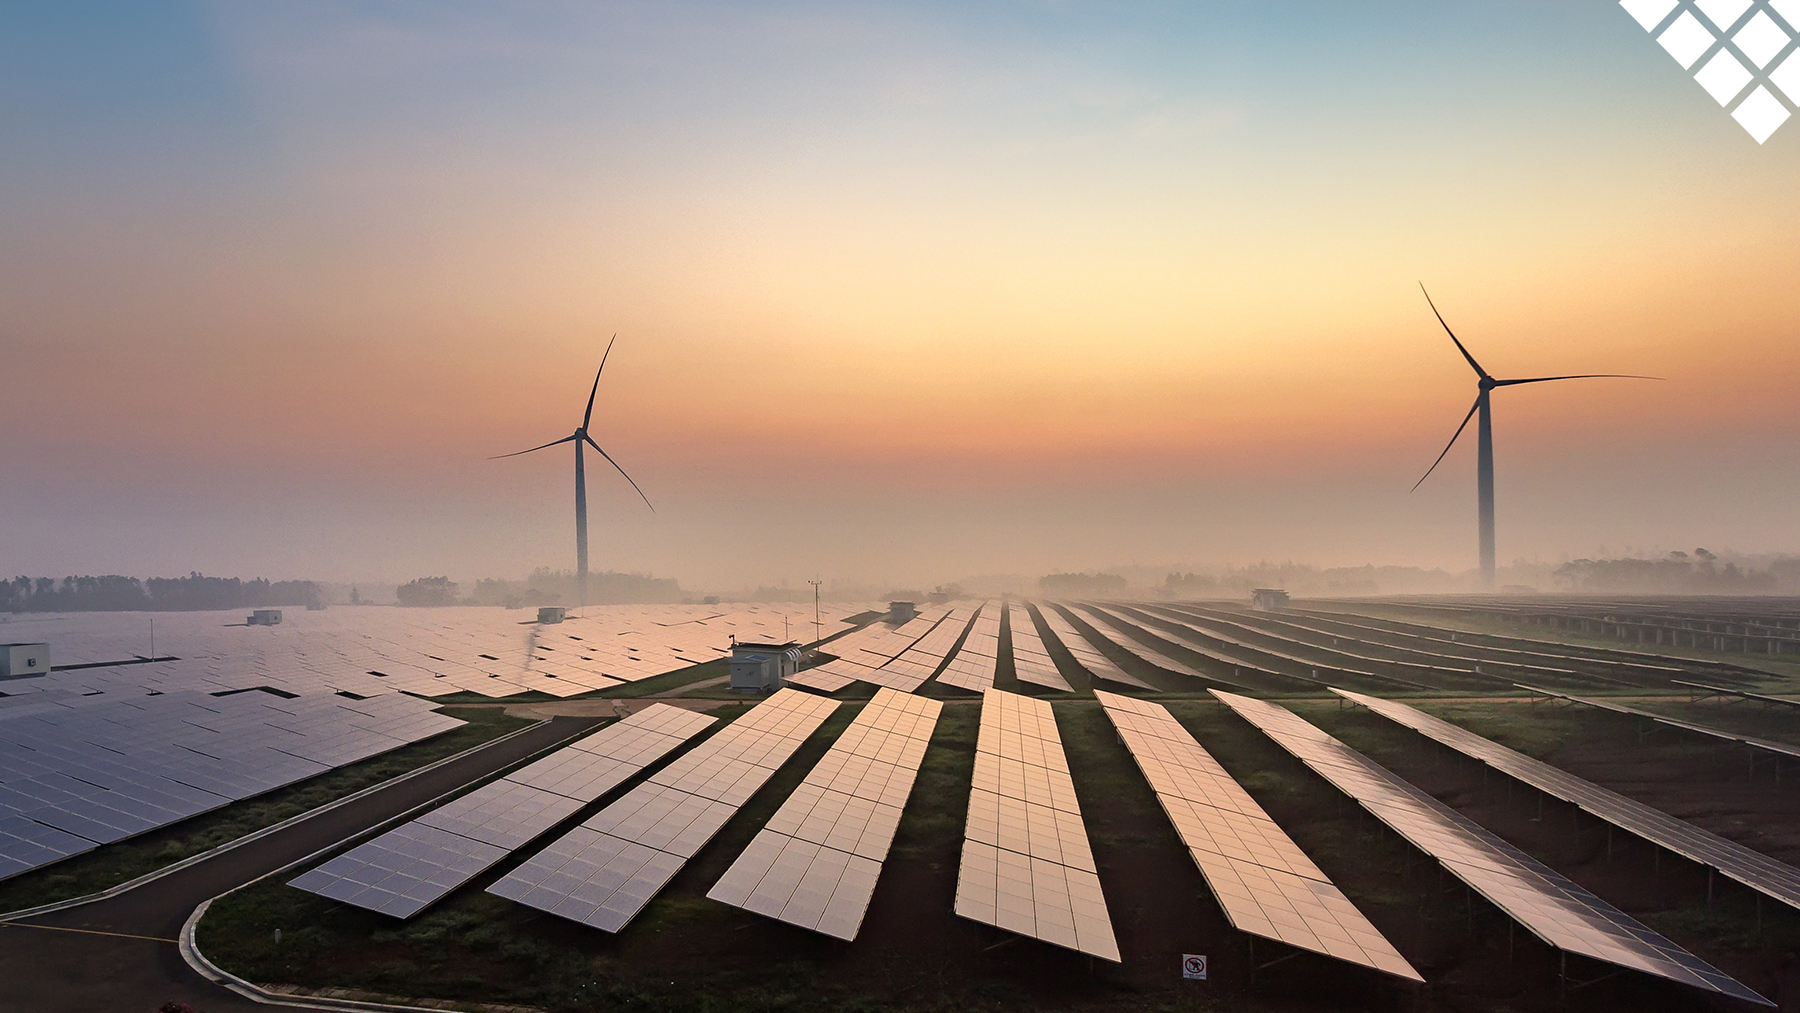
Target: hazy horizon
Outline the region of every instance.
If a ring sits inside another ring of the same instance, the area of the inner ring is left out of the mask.
[[[11,413],[0,443],[0,566],[13,575],[210,573],[351,583],[510,576],[575,566],[569,448],[491,462],[574,429],[608,337],[619,336],[596,400],[593,434],[656,503],[655,513],[596,455],[588,459],[593,569],[671,576],[697,591],[830,579],[924,588],[970,575],[1251,565],[1266,560],[1473,570],[1476,542],[1473,433],[1412,493],[1469,405],[1476,384],[1418,292],[1422,280],[1469,349],[1498,377],[1629,371],[1666,381],[1586,380],[1495,393],[1499,559],[1545,561],[1625,552],[1800,553],[1793,380],[1799,373],[1797,124],[1758,145],[1613,2],[1338,5],[1294,0],[1259,5],[913,5],[168,3],[6,8],[0,22],[0,127],[0,333]]]

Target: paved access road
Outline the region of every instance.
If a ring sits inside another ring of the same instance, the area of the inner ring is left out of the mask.
[[[551,745],[599,724],[600,717],[559,717],[504,740],[493,742],[427,773],[390,784],[355,801],[112,898],[0,927],[0,1009],[52,1013],[152,1013],[167,1001],[184,1002],[205,1013],[279,1009],[254,1003],[204,979],[185,964],[174,942],[193,909],[206,900],[327,847],[359,831],[410,810],[460,786],[498,772]]]

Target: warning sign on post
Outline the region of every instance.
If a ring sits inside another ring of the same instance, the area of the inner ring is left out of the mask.
[[[1205,980],[1208,976],[1208,958],[1204,955],[1183,954],[1182,975],[1184,979],[1199,980]]]

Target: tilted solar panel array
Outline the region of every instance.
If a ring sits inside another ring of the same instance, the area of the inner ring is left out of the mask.
[[[1235,929],[1421,982],[1422,977],[1210,754],[1160,704],[1099,691],[1094,692]]]
[[[727,656],[731,641],[811,640],[814,610],[811,602],[733,606],[630,605],[590,606],[559,624],[538,625],[529,611],[482,607],[286,609],[280,626],[244,626],[244,611],[216,612],[39,614],[1,621],[8,641],[48,641],[54,665],[109,663],[149,656],[151,622],[155,622],[155,654],[175,660],[51,672],[47,676],[5,681],[0,702],[40,694],[142,696],[152,693],[236,691],[264,686],[302,695],[341,691],[370,696],[402,691],[430,697],[465,691],[496,698],[533,690],[560,698],[611,687]],[[868,610],[866,603],[822,603],[821,630],[829,636],[842,618]]]
[[[1058,641],[1092,677],[1154,691],[1155,687],[1128,673],[1092,645],[1061,612],[1056,606],[1044,602],[1038,611]]]
[[[1220,681],[1189,664],[1117,631],[1117,626],[1122,625],[1143,631],[1143,626],[1112,611],[1091,605],[1082,605],[1083,609],[1101,620],[1088,623],[1093,630],[1120,649],[1155,667],[1179,674],[1192,676],[1212,681]],[[1154,636],[1154,631],[1144,631]]]
[[[999,658],[1000,606],[992,601],[983,604],[963,644],[938,678],[938,683],[976,692],[980,692],[993,687]]]
[[[897,659],[918,641],[936,628],[951,610],[945,607],[932,607],[921,612],[898,627],[881,620],[842,637],[823,648],[824,652],[835,656],[833,660],[790,677],[784,681],[825,692],[836,692],[858,681],[866,681],[878,685],[888,685],[908,691],[923,682],[924,677],[907,686],[910,670],[904,667],[889,677],[883,668]]]
[[[1564,700],[1649,720],[1655,723],[1730,742],[1734,742],[1781,755],[1800,758],[1800,747],[1790,743],[1744,735],[1709,726],[1689,722],[1607,700],[1573,695],[1517,683],[1518,687],[1539,695]]]
[[[1437,862],[1551,947],[1744,1000],[1772,1006],[1766,999],[1596,896],[1280,706],[1212,689],[1212,694]]]
[[[1800,908],[1800,869],[1751,849],[1401,703],[1334,688],[1334,693],[1482,762],[1541,791],[1571,803],[1589,813],[1697,863],[1713,867],[1727,877],[1792,907]]]
[[[488,892],[609,932],[619,932],[836,709],[838,702],[792,689],[782,689],[488,887]]]
[[[219,697],[191,692],[124,699],[55,697],[18,705],[0,712],[0,878],[13,875],[361,760],[460,726],[465,722],[435,712],[431,702],[392,693],[359,701],[332,693],[286,698],[258,691]]]
[[[417,914],[713,724],[717,719],[660,703],[655,704],[355,848],[289,881],[290,886],[404,920]]]
[[[939,702],[882,688],[872,699],[708,894],[709,898],[839,938],[852,941],[858,932],[942,707]]]
[[[877,673],[883,677],[881,685],[904,692],[914,692],[936,672],[969,625],[974,613],[973,606],[964,605],[952,610],[943,621]]]
[[[1009,604],[1009,626],[1011,654],[1014,663],[1015,675],[1020,681],[1062,691],[1072,691],[1072,688],[1059,672],[1044,646],[1032,617],[1023,603],[1013,602]]]
[[[1045,701],[990,689],[984,695],[971,793],[954,910],[960,916],[1119,963],[1120,956],[1052,710]]]
[[[859,644],[857,649],[833,650],[840,658],[808,673],[823,678],[861,681],[910,693],[928,680],[956,639],[969,614],[967,605],[953,608],[931,608],[900,627],[880,633],[877,642]],[[886,629],[878,622],[876,630]]]

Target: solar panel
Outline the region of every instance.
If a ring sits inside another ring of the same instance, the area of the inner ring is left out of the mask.
[[[973,606],[962,606],[952,611],[948,617],[882,670],[889,676],[882,684],[907,692],[913,692],[943,666],[945,658],[972,624],[975,611]]]
[[[1180,608],[1147,604],[1144,609],[1160,620],[1175,622],[1206,637],[1240,648],[1311,668],[1326,668],[1334,672],[1418,688],[1437,688],[1388,674],[1351,667],[1340,659],[1403,668],[1423,674],[1447,674],[1464,677],[1477,674],[1474,669],[1371,656],[1342,647],[1329,647],[1309,642],[1240,621],[1229,614],[1190,607]],[[1324,661],[1293,653],[1294,649],[1310,651],[1325,657]],[[1276,641],[1282,648],[1243,638],[1252,637]],[[1196,620],[1212,625],[1201,626],[1186,620]],[[1220,632],[1217,627],[1224,627],[1234,633]]]
[[[1519,687],[1533,693],[1646,719],[1656,723],[1710,737],[1738,743],[1791,757],[1800,757],[1800,747],[1793,744],[1733,733],[1725,730],[1672,718],[1607,700],[1577,696],[1518,683]]]
[[[856,680],[905,692],[913,692],[936,672],[944,657],[960,637],[973,610],[966,606],[929,608],[896,629],[879,622],[830,646],[838,659],[804,673],[809,678],[789,680],[831,693]]]
[[[1094,647],[1056,607],[1046,603],[1038,610],[1052,634],[1081,666],[1094,678],[1154,691],[1156,687],[1128,673]]]
[[[801,671],[793,675],[785,676],[782,681],[786,684],[801,686],[827,693],[835,693],[855,683],[859,677],[844,674],[839,668],[841,662],[833,661],[818,667]]]
[[[463,691],[496,698],[532,690],[560,697],[611,687],[728,655],[731,636],[750,641],[784,640],[812,626],[813,607],[640,605],[590,606],[559,624],[540,625],[504,608],[333,609],[323,612],[291,611],[277,627],[244,627],[242,612],[169,613],[156,616],[157,653],[179,656],[169,661],[64,671],[8,684],[8,692],[24,695],[105,693],[141,696],[148,692],[227,692],[265,686],[300,694],[346,691],[365,696],[403,692],[433,697]],[[95,664],[141,656],[147,648],[148,621],[139,613],[83,613],[18,619],[19,627],[51,642],[60,663]],[[867,603],[823,603],[819,608],[822,634],[831,632],[823,625],[869,609]]]
[[[709,898],[849,941],[856,938],[942,706],[939,702],[881,688],[708,894]]]
[[[972,691],[980,692],[992,686],[996,675],[999,644],[1000,621],[998,608],[990,602],[982,605],[962,645],[937,679],[938,683]]]
[[[1671,679],[1671,683],[1693,690],[1701,690],[1713,695],[1731,697],[1790,707],[1800,707],[1800,699],[1763,694],[1749,691],[1677,679]]]
[[[1051,707],[1044,701],[988,688],[984,695],[955,905],[957,915],[1118,963],[1120,956]]]
[[[1494,768],[1541,791],[1571,803],[1597,817],[1697,863],[1717,869],[1721,874],[1790,906],[1800,908],[1800,870],[1796,868],[1518,752],[1404,704],[1334,688],[1339,695]]]
[[[784,688],[490,886],[488,892],[609,932],[619,932],[836,709],[838,702]]]
[[[412,917],[716,722],[716,718],[657,703],[353,849],[289,881],[290,886],[398,918]]]
[[[1043,643],[1028,610],[1020,603],[1009,603],[1009,629],[1011,640],[1011,651],[1016,677],[1021,681],[1061,691],[1072,691],[1072,688],[1059,672]]]
[[[1548,945],[1564,951],[1764,1005],[1774,1004],[1644,925],[1287,710],[1267,702],[1214,690],[1212,694],[1350,797]]]
[[[1179,674],[1191,676],[1212,682],[1234,685],[1238,684],[1212,676],[1183,661],[1152,647],[1145,646],[1142,642],[1134,638],[1109,631],[1102,624],[1090,624],[1090,628],[1120,649],[1155,667]],[[1093,605],[1082,605],[1086,611],[1106,621],[1116,628],[1126,626],[1145,632],[1141,626],[1112,612]]]
[[[879,621],[835,641],[826,648],[835,659],[785,678],[784,682],[834,694],[860,680],[910,693],[928,680],[961,633],[966,607],[928,609],[898,628]]]
[[[1170,713],[1160,704],[1100,691],[1094,692],[1202,873],[1231,924],[1239,930],[1414,980],[1424,980],[1411,965]]]
[[[0,877],[12,875],[205,812],[456,727],[464,722],[435,712],[431,702],[395,694],[358,701],[327,693],[283,699],[259,691],[219,697],[189,691],[150,697],[83,697],[55,695],[0,710]]]

